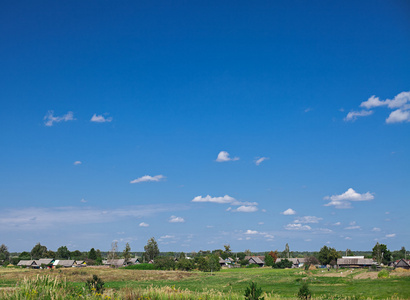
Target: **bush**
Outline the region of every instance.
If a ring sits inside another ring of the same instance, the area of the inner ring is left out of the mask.
[[[104,290],[104,281],[96,275],[93,275],[92,279],[87,280],[86,285],[87,288],[92,292],[102,294]]]
[[[245,267],[247,268],[259,268],[260,266],[256,264],[250,264]]]
[[[170,257],[157,257],[154,262],[154,268],[158,270],[175,270],[176,264],[174,259]]]
[[[287,259],[282,259],[280,262],[273,264],[272,268],[279,269],[291,268],[293,265],[293,263]]]
[[[264,300],[264,297],[261,297],[262,293],[262,289],[257,287],[257,284],[254,282],[250,282],[250,286],[245,289],[245,293],[244,295],[246,300]]]
[[[176,263],[176,268],[179,270],[187,271],[191,271],[194,267],[194,263],[189,259],[183,258]]]
[[[299,298],[302,299],[310,299],[311,297],[311,293],[310,291],[307,283],[303,283],[303,284],[299,290],[298,295]]]
[[[389,272],[387,270],[383,270],[378,273],[378,278],[389,278]]]
[[[138,270],[154,270],[154,265],[152,264],[146,263],[143,263],[139,264],[131,265],[124,267],[123,268],[123,269]]]

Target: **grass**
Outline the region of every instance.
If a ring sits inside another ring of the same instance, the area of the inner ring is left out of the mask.
[[[314,299],[410,299],[410,272],[390,272],[388,277],[379,279],[376,272],[369,272],[365,270],[337,270],[325,271],[319,270],[307,271],[296,269],[281,270],[269,268],[261,268],[253,269],[245,268],[224,270],[212,274],[199,272],[136,270],[101,268],[73,268],[54,270],[37,270],[0,268],[0,289],[6,287],[16,287],[16,284],[23,282],[25,278],[36,278],[37,275],[64,278],[68,287],[80,290],[85,284],[86,280],[91,278],[94,273],[105,281],[106,294],[112,293],[123,299],[132,299],[143,298],[149,294],[152,299],[171,299],[206,299],[243,299],[243,294],[250,281],[256,282],[267,295],[264,299],[290,299],[295,298],[304,281],[308,283]]]

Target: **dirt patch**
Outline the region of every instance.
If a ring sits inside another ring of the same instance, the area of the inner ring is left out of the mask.
[[[378,277],[378,272],[363,272],[365,273],[361,273],[354,276],[354,279],[377,279]]]

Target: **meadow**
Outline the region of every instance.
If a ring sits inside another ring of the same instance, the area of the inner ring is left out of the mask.
[[[86,267],[88,268],[74,268],[47,270],[40,270],[9,268],[0,268],[0,299],[42,299],[34,297],[31,290],[35,289],[37,294],[40,288],[36,288],[36,280],[56,281],[48,284],[60,289],[60,297],[41,297],[45,299],[73,299],[77,298],[94,299],[220,299],[243,299],[244,291],[251,281],[256,282],[263,290],[265,299],[295,299],[299,290],[303,283],[307,282],[312,293],[312,299],[410,299],[410,272],[397,270],[386,272],[384,278],[380,278],[379,273],[366,270],[333,270],[329,271],[320,269],[307,271],[300,269],[283,269],[262,268],[250,269],[246,268],[226,269],[213,273],[175,271],[135,270]],[[103,295],[88,295],[84,287],[87,280],[95,274],[105,282],[105,290]],[[25,289],[23,294],[31,296],[24,298],[16,296],[19,290]],[[65,291],[73,289],[76,296],[64,296]]]

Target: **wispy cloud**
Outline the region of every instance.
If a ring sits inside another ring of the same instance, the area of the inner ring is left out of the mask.
[[[112,121],[112,117],[105,117],[102,115],[100,115],[94,114],[90,120],[91,122],[102,123],[106,122],[110,122]]]
[[[369,201],[373,199],[374,199],[374,195],[369,192],[361,194],[357,193],[354,189],[350,188],[344,193],[339,195],[335,195],[329,196],[324,197],[325,200],[330,200],[330,202],[324,205],[327,206],[334,206],[339,209],[351,208],[351,202],[358,201]]]
[[[209,195],[208,195],[204,197],[200,196],[196,196],[193,200],[190,201],[195,202],[202,202],[206,203],[207,202],[209,203],[226,204],[237,206],[243,205],[250,206],[255,206],[259,204],[256,202],[246,202],[248,201],[243,202],[239,201],[232,197],[228,195],[226,195],[222,197],[213,197]]]
[[[311,227],[308,225],[303,225],[299,223],[295,224],[287,224],[284,228],[287,230],[299,230],[306,231],[311,230]]]
[[[82,203],[87,203],[87,201],[83,198],[79,201]]]
[[[270,159],[267,157],[259,157],[261,158],[257,158],[255,161],[255,163],[258,167],[263,161]]]
[[[142,222],[138,225],[141,227],[149,227],[149,224],[145,223],[146,222]]]
[[[392,234],[388,234],[384,237],[388,238],[392,238],[396,237],[396,234],[394,233]]]
[[[250,235],[254,235],[259,234],[259,232],[255,230],[249,230],[249,229],[243,234]]]
[[[83,163],[80,161],[76,161],[72,164],[76,165],[80,165]]]
[[[305,217],[300,217],[295,220],[294,223],[309,224],[315,223],[319,223],[320,219],[321,220],[323,219],[315,216],[303,216]]]
[[[375,232],[379,232],[382,230],[379,228],[375,227],[371,230]]]
[[[170,217],[169,220],[170,223],[181,223],[185,222],[184,218],[175,216],[174,215]]]
[[[255,206],[239,206],[238,208],[233,210],[235,212],[242,212],[249,213],[258,211],[258,208]]]
[[[216,161],[219,162],[235,161],[239,160],[239,157],[237,157],[231,158],[228,152],[224,151],[221,151],[218,155]]]
[[[45,126],[46,126],[50,127],[54,125],[54,123],[64,122],[71,121],[75,120],[73,116],[73,112],[69,111],[67,114],[60,116],[54,116],[54,111],[51,110],[47,112],[47,113],[43,118]]]
[[[7,231],[22,230],[26,231],[41,230],[47,230],[69,226],[88,224],[108,223],[118,221],[127,218],[133,218],[150,217],[159,213],[179,210],[181,207],[162,205],[143,205],[139,206],[133,206],[106,210],[93,207],[65,207],[43,208],[38,208],[2,209],[0,212],[0,231]]]
[[[345,118],[343,119],[346,121],[354,121],[359,117],[363,117],[368,116],[374,113],[372,112],[374,111],[370,111],[363,110],[359,111],[353,111],[349,112]]]
[[[292,210],[294,209],[289,208],[283,212],[281,212],[281,214],[286,215],[295,215],[296,213],[296,211]]]
[[[129,182],[132,184],[144,182],[156,182],[161,181],[161,180],[166,178],[165,176],[161,175],[152,176],[148,175],[146,175],[139,178],[135,179]]]

